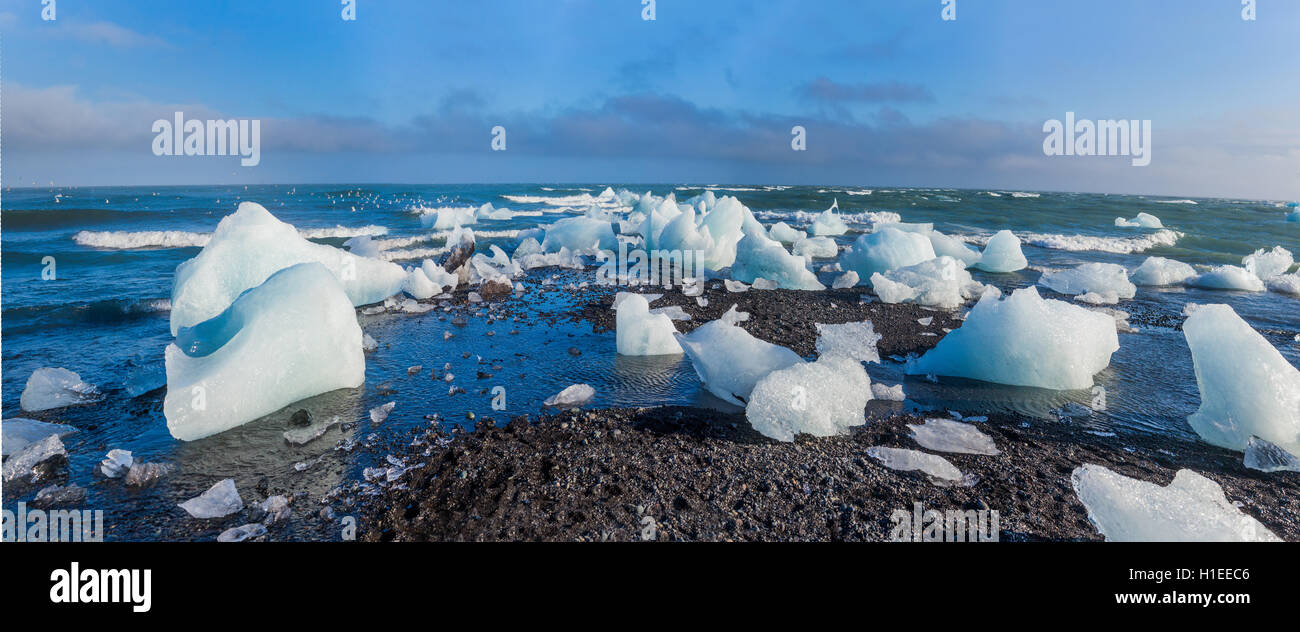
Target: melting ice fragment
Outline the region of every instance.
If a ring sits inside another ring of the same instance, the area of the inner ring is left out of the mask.
[[[257,203],[243,202],[236,212],[222,219],[209,242],[197,256],[179,265],[176,269],[172,295],[171,330],[174,336],[182,328],[196,325],[220,315],[244,292],[262,284],[277,271],[306,262],[316,262],[324,266],[343,288],[352,305],[364,305],[378,302],[401,291],[408,275],[399,265],[362,256],[326,245],[313,243],[301,237],[292,225],[282,222]]]
[[[1006,273],[1018,271],[1027,267],[1028,263],[1021,249],[1021,240],[1008,230],[1002,230],[993,236],[986,245],[979,261],[974,266],[987,272],[1000,273]]]
[[[1118,264],[1098,263],[1085,263],[1074,268],[1044,273],[1037,283],[1061,294],[1074,295],[1097,294],[1102,304],[1116,304],[1120,299],[1132,299],[1136,293],[1136,286],[1129,281],[1126,269]]]
[[[875,232],[861,236],[841,255],[840,262],[842,269],[855,271],[861,279],[870,279],[874,273],[887,271],[917,264],[935,258],[935,253],[930,241],[925,235],[904,231],[890,225],[886,225]]]
[[[861,362],[880,362],[876,344],[883,336],[874,332],[874,326],[870,320],[860,322],[840,324],[827,324],[815,323],[818,334],[816,342],[816,350],[820,357],[845,357]]]
[[[574,384],[564,389],[559,393],[545,400],[544,405],[548,407],[565,408],[580,406],[591,400],[595,394],[595,389],[589,385],[585,384]]]
[[[1217,483],[1188,469],[1179,470],[1170,484],[1163,487],[1156,484],[1123,476],[1099,465],[1086,464],[1075,469],[1071,477],[1074,490],[1087,510],[1091,521],[1108,541],[1280,541],[1280,539],[1257,521],[1230,503]]]
[[[29,444],[3,462],[2,475],[4,483],[8,483],[21,480],[29,482],[36,482],[45,477],[50,471],[66,465],[67,459],[67,452],[58,434],[51,434],[40,440]]]
[[[40,441],[51,435],[62,436],[78,431],[75,427],[70,425],[46,422],[24,418],[12,418],[0,421],[0,454],[6,457],[19,452],[29,445]]]
[[[351,302],[329,270],[319,263],[298,264],[275,273],[261,285],[244,293],[224,312],[196,326],[183,328],[165,352],[168,387],[163,408],[171,435],[184,441],[199,439],[247,423],[301,399],[340,388],[355,388],[364,382],[365,364],[361,334]]]
[[[1129,280],[1136,285],[1147,286],[1174,286],[1183,284],[1187,279],[1196,275],[1196,270],[1186,263],[1161,257],[1148,257],[1141,265],[1130,274]]]
[[[996,455],[1000,453],[993,440],[977,428],[969,424],[950,419],[935,418],[928,419],[922,425],[908,424],[914,440],[924,448],[941,452],[986,455]]]
[[[776,282],[782,289],[807,290],[821,290],[825,288],[817,279],[815,274],[806,268],[805,258],[788,253],[781,244],[757,232],[745,236],[738,242],[735,260],[731,268],[731,276],[735,280],[751,284],[760,278]]]
[[[374,408],[369,411],[369,416],[371,423],[376,424],[381,423],[386,420],[390,413],[395,408],[396,402],[389,402]]]
[[[1093,384],[1093,376],[1109,365],[1111,355],[1119,348],[1114,318],[1062,301],[1041,298],[1034,287],[1020,289],[1004,300],[999,300],[1000,292],[990,286],[968,315],[962,327],[950,333],[922,357],[907,364],[907,374],[955,376],[1003,384],[1062,390],[1090,388]]]
[[[1259,292],[1264,291],[1266,285],[1255,274],[1243,268],[1229,265],[1222,265],[1202,274],[1188,278],[1185,283],[1190,286],[1206,289],[1235,290],[1253,292]]]
[[[233,480],[228,478],[220,481],[198,496],[178,505],[193,517],[204,519],[223,517],[242,510],[244,505]]]
[[[77,373],[64,368],[51,368],[47,367],[35,370],[28,379],[20,398],[20,406],[24,411],[35,412],[96,401],[101,395],[95,386],[83,381]]]
[[[962,479],[962,472],[949,461],[943,457],[914,450],[877,446],[867,449],[868,455],[878,460],[889,469],[904,471],[919,470],[933,477],[947,481],[958,481]]]
[[[705,388],[720,399],[744,406],[757,382],[769,373],[804,362],[799,356],[789,349],[757,339],[741,328],[721,319],[704,324],[687,335],[677,334],[677,339],[690,360]]]
[[[909,303],[944,309],[955,309],[970,299],[980,295],[984,286],[974,279],[959,260],[947,256],[941,256],[927,261],[881,273],[871,275],[871,284],[878,297],[886,304]]]
[[[848,232],[848,227],[837,212],[839,207],[836,199],[830,208],[818,215],[809,229],[809,234],[816,236],[831,236],[842,235]]]
[[[865,424],[864,408],[871,397],[870,381],[860,362],[845,356],[828,356],[811,363],[799,363],[769,373],[757,382],[752,391],[746,409],[746,416],[755,430],[768,437],[782,441],[792,441],[795,435],[801,433],[816,436],[831,436],[844,433],[849,427]]]
[[[217,542],[241,542],[253,538],[262,536],[267,534],[267,529],[263,524],[257,523],[246,524],[223,531],[217,538]]]
[[[562,219],[546,227],[546,234],[541,246],[547,252],[558,252],[562,247],[572,251],[590,251],[593,247],[603,250],[614,251],[618,250],[618,243],[609,221],[582,216]]]
[[[1300,457],[1256,436],[1252,436],[1247,445],[1244,457],[1244,465],[1249,468],[1265,472],[1285,471],[1300,472]]]
[[[1252,435],[1257,436],[1293,454],[1300,454],[1300,370],[1293,366],[1263,337],[1226,305],[1201,305],[1190,313],[1182,328],[1192,354],[1195,373],[1201,397],[1201,407],[1187,419],[1193,429],[1208,443],[1235,450],[1245,450]]]
[[[901,402],[905,400],[905,394],[902,384],[891,386],[873,382],[871,385],[872,393],[874,399],[886,401],[894,401]]]
[[[1141,211],[1134,219],[1128,220],[1121,217],[1117,217],[1114,222],[1115,226],[1120,227],[1147,228],[1158,229],[1164,228],[1160,218]]]
[[[645,356],[679,354],[683,351],[674,336],[677,332],[670,316],[662,313],[656,314],[650,313],[647,299],[640,294],[626,293],[619,293],[615,300],[616,308],[616,345],[618,354],[628,356]]]
[[[1280,246],[1276,246],[1271,250],[1260,249],[1242,259],[1244,268],[1262,280],[1267,280],[1271,278],[1288,272],[1294,261],[1292,253]]]
[[[118,478],[124,476],[130,468],[134,462],[131,450],[113,449],[108,452],[105,458],[101,461],[100,470],[103,475],[109,478]]]

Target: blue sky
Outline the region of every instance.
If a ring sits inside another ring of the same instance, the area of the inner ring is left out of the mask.
[[[942,0],[845,1],[657,0],[655,21],[643,21],[641,0],[483,0],[478,2],[357,0],[357,21],[342,21],[339,1],[56,1],[57,20],[41,21],[41,0],[0,0],[4,185],[304,182],[699,182],[987,187],[1290,199],[1300,197],[1300,2],[1258,0],[1256,21],[1241,20],[1241,0],[957,0],[957,21],[941,20]],[[151,123],[180,109],[190,118],[262,119],[262,164],[241,168],[233,157],[159,157],[151,154]],[[1153,161],[1144,169],[1112,157],[1047,157],[1041,150],[1043,121],[1064,118],[1066,110],[1088,119],[1150,119],[1153,126]],[[508,150],[490,151],[490,129],[497,124],[507,128]],[[790,150],[791,126],[808,129],[808,151]]]

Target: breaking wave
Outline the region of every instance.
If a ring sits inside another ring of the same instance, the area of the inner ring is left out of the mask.
[[[1139,254],[1153,248],[1174,246],[1184,234],[1168,229],[1162,229],[1148,235],[1132,237],[1104,237],[1094,236],[1026,233],[1018,235],[1025,243],[1044,248],[1069,251],[1095,251],[1122,254]]]
[[[107,250],[164,249],[198,247],[206,246],[212,234],[184,231],[88,231],[82,230],[73,235],[73,241],[82,246]],[[387,227],[370,225],[361,227],[351,227],[337,226],[330,228],[313,228],[299,229],[299,234],[308,239],[347,238],[365,235],[369,236],[387,234]]]

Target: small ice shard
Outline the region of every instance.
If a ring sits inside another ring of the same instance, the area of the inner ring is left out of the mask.
[[[251,202],[242,202],[236,212],[222,219],[208,243],[197,256],[179,265],[175,271],[171,303],[171,331],[174,336],[183,328],[197,325],[223,314],[244,292],[261,285],[277,272],[298,264],[313,262],[322,265],[342,288],[352,307],[378,303],[402,290],[407,274],[401,267],[393,263],[354,254],[331,246],[313,243],[301,237],[294,227],[277,219],[262,206]]]
[[[1260,249],[1242,259],[1242,263],[1244,268],[1262,280],[1267,280],[1273,277],[1287,273],[1294,262],[1293,253],[1280,246],[1276,246],[1271,250]]]
[[[34,412],[93,402],[99,399],[100,393],[96,387],[81,380],[78,374],[67,369],[46,367],[35,370],[28,379],[20,398],[20,407],[26,412]]]
[[[309,426],[293,428],[284,432],[283,437],[289,443],[295,445],[304,445],[324,435],[331,427],[341,424],[341,420],[338,416],[334,416],[330,420],[313,422]]]
[[[272,495],[257,505],[260,511],[265,513],[266,517],[263,522],[267,525],[272,525],[286,520],[291,514],[288,499],[282,495]]]
[[[950,333],[922,357],[908,363],[907,373],[911,375],[938,375],[960,377],[1004,384],[1062,390],[1090,388],[1093,384],[1093,376],[1109,365],[1111,356],[1119,347],[1114,318],[1066,302],[1041,298],[1033,286],[1017,290],[1004,300],[1000,300],[1000,292],[990,286],[968,315],[962,327]]]
[[[800,433],[815,436],[831,436],[845,433],[848,428],[865,424],[865,404],[871,397],[870,381],[860,362],[845,356],[828,356],[811,363],[798,363],[769,373],[755,384],[746,407],[746,416],[755,430],[768,437],[781,441],[791,441]]]
[[[931,325],[933,321],[933,317],[926,317],[924,318],[917,319],[917,322],[923,326],[927,326],[927,327]]]
[[[1272,443],[1252,435],[1246,447],[1244,458],[1244,465],[1249,468],[1265,472],[1285,471],[1300,472],[1300,457],[1285,450]]]
[[[746,234],[737,245],[735,260],[731,267],[731,275],[734,280],[752,284],[758,278],[776,282],[780,288],[798,290],[821,290],[825,288],[817,279],[815,274],[807,268],[805,258],[788,253],[781,244],[758,233]]]
[[[1152,256],[1148,258],[1136,269],[1129,275],[1129,280],[1136,285],[1161,287],[1182,285],[1186,280],[1196,275],[1195,269],[1185,263],[1170,259]]]
[[[943,309],[954,309],[962,305],[968,300],[979,296],[985,287],[973,279],[971,275],[958,260],[951,257],[942,256],[913,265],[902,267],[882,273],[874,273],[870,278],[873,289],[882,302],[887,304],[910,303]]]
[[[928,419],[922,425],[908,424],[914,440],[921,446],[934,451],[952,453],[987,455],[1001,454],[992,439],[974,426],[951,419],[934,418]]]
[[[759,290],[772,290],[779,289],[779,285],[776,281],[772,281],[759,277],[754,280],[751,286],[752,289]]]
[[[1141,211],[1134,219],[1130,220],[1120,217],[1115,218],[1114,226],[1120,227],[1143,228],[1159,229],[1165,228],[1159,218],[1153,215]]]
[[[614,302],[617,306],[616,323],[616,346],[618,355],[633,356],[646,356],[679,354],[683,351],[674,336],[677,332],[669,315],[660,313],[651,313],[646,299],[642,295],[630,293],[620,293]]]
[[[109,478],[118,478],[124,476],[130,468],[134,461],[131,451],[119,449],[113,449],[108,452],[105,458],[101,461],[100,470],[103,475]]]
[[[747,291],[750,287],[745,283],[729,279],[724,280],[724,281],[727,292],[738,293]]]
[[[842,289],[855,287],[860,281],[858,273],[851,270],[846,272],[845,272],[835,278],[832,284],[832,288],[837,289]]]
[[[130,467],[125,477],[124,485],[140,487],[151,485],[160,478],[172,472],[176,467],[170,463],[144,462],[136,460]]]
[[[31,502],[32,506],[41,509],[46,509],[56,507],[78,505],[84,503],[87,495],[85,488],[71,484],[67,486],[53,485],[42,488]]]
[[[874,332],[874,327],[871,321],[867,321],[838,324],[828,324],[816,323],[817,333],[816,350],[820,358],[836,356],[845,357],[861,362],[881,362],[877,349],[877,343],[883,336]]]
[[[61,437],[78,431],[72,425],[45,422],[37,420],[24,418],[12,418],[0,421],[0,455],[7,457],[21,451],[30,444],[38,442],[49,436],[56,435]]]
[[[377,350],[378,346],[378,342],[368,334],[363,334],[362,347],[363,351],[370,352]]]
[[[1008,230],[1002,230],[993,236],[985,246],[979,262],[974,266],[987,272],[1000,273],[1014,272],[1023,269],[1029,265],[1022,251],[1020,239]]]
[[[659,315],[667,315],[671,320],[682,321],[688,321],[692,319],[691,315],[684,310],[680,305],[671,305],[664,307],[651,309],[649,313]]]
[[[217,542],[241,542],[253,538],[263,536],[267,534],[267,528],[263,524],[257,523],[246,524],[223,531],[217,538]]]
[[[719,320],[733,325],[737,325],[741,322],[748,321],[751,315],[747,312],[739,312],[737,304],[733,304],[731,308],[721,316]]]
[[[960,470],[945,458],[915,450],[875,446],[867,449],[868,455],[879,461],[886,467],[890,469],[904,471],[919,470],[935,478],[950,482],[962,480],[962,474]]]
[[[558,252],[562,247],[572,251],[586,251],[595,248],[613,252],[618,250],[618,243],[609,221],[583,216],[562,219],[545,227],[546,234],[542,244],[543,249],[549,253]]]
[[[545,400],[544,405],[548,407],[563,408],[568,408],[580,406],[591,400],[595,395],[595,389],[587,384],[574,384],[564,389],[559,393]]]
[[[390,413],[395,408],[396,402],[389,402],[374,408],[369,411],[369,416],[371,423],[376,424],[381,423],[386,420]]]
[[[1201,305],[1184,321],[1183,332],[1191,351],[1201,402],[1200,408],[1188,418],[1189,425],[1208,443],[1235,450],[1245,450],[1251,436],[1256,436],[1295,454],[1300,454],[1300,370],[1290,364],[1286,358],[1227,305]]]
[[[233,479],[228,478],[220,481],[198,496],[178,505],[194,518],[206,519],[223,517],[237,512],[243,509],[244,504],[237,490]]]
[[[1087,510],[1091,521],[1108,541],[1281,541],[1253,517],[1242,512],[1226,499],[1222,489],[1217,483],[1188,469],[1179,470],[1170,485],[1164,486],[1120,475],[1100,465],[1086,464],[1075,469],[1071,477],[1074,490]]]
[[[1264,283],[1253,273],[1243,268],[1229,265],[1223,265],[1214,268],[1208,272],[1188,278],[1185,283],[1189,286],[1206,289],[1235,290],[1253,292],[1262,292],[1265,288]]]
[[[792,228],[784,222],[778,222],[769,229],[769,237],[784,244],[793,244],[807,236],[804,233]]]
[[[720,319],[703,325],[687,335],[677,334],[677,339],[686,353],[705,388],[719,398],[743,406],[757,382],[769,373],[804,362],[799,356],[789,349],[757,339],[739,327]]]
[[[809,234],[816,236],[829,236],[842,235],[848,232],[848,227],[837,212],[839,207],[836,199],[830,208],[818,215],[812,224],[809,229]]]
[[[163,404],[169,432],[178,439],[188,441],[204,438],[254,420],[300,400],[331,390],[361,386],[366,374],[361,332],[352,306],[338,281],[319,263],[298,264],[276,272],[261,285],[240,295],[224,313],[197,325],[181,329],[175,342],[165,349],[168,390]]]
[[[1074,268],[1044,273],[1037,283],[1061,294],[1072,295],[1096,294],[1101,304],[1115,304],[1120,300],[1133,298],[1136,293],[1136,286],[1130,282],[1125,268],[1117,264],[1099,263],[1085,263]]]
[[[709,302],[707,298],[703,296],[697,296],[696,301],[697,305],[702,308],[708,306]]]
[[[873,233],[862,235],[841,255],[840,264],[844,270],[856,272],[860,279],[870,279],[874,273],[882,273],[899,268],[918,264],[935,258],[935,253],[929,239],[924,235],[900,230],[890,225],[886,225]]]
[[[894,401],[901,402],[905,400],[905,395],[902,383],[890,387],[880,383],[873,382],[871,385],[873,399],[885,401]]]
[[[9,483],[17,481],[38,482],[48,477],[67,463],[67,452],[62,442],[57,434],[51,434],[37,442],[31,443],[12,456],[3,461],[3,483]]]

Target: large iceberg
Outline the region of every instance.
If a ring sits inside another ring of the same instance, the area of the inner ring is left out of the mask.
[[[1021,249],[1021,240],[1008,230],[1002,230],[993,236],[985,246],[980,259],[974,266],[987,272],[1000,273],[1006,273],[1018,271],[1027,267],[1028,263]]]
[[[918,264],[872,275],[871,282],[873,289],[882,302],[889,304],[910,303],[945,309],[955,309],[968,300],[980,295],[984,286],[973,279],[960,261],[948,256],[941,256]]]
[[[746,416],[755,430],[768,437],[782,441],[792,441],[795,435],[801,433],[816,436],[831,436],[844,433],[851,427],[865,424],[865,403],[871,399],[870,380],[860,362],[850,358],[832,355],[810,363],[801,362],[767,374],[753,388],[746,410]]]
[[[1108,541],[1281,541],[1276,536],[1256,520],[1243,512],[1227,500],[1221,487],[1213,481],[1188,469],[1179,470],[1170,484],[1166,486],[1123,476],[1099,465],[1085,464],[1075,469],[1071,477],[1074,490],[1088,512],[1091,521]]]
[[[165,352],[167,383],[164,411],[170,433],[179,440],[194,440],[227,430],[268,414],[298,400],[332,390],[360,386],[364,380],[365,366],[361,332],[352,306],[342,286],[324,265],[306,262],[281,270],[257,287],[244,293],[223,313],[192,327],[183,328]]]
[[[676,330],[669,315],[650,313],[648,301],[643,295],[632,293],[620,293],[616,298],[616,345],[618,354],[628,356],[642,356],[680,354],[684,352],[675,337]]]
[[[101,396],[97,387],[81,380],[78,374],[67,369],[46,367],[35,370],[29,377],[20,398],[20,407],[25,411],[34,412],[93,402]]]
[[[1170,259],[1152,256],[1148,258],[1136,269],[1130,274],[1129,279],[1134,284],[1144,286],[1172,286],[1181,285],[1188,279],[1196,275],[1195,269],[1185,263]]]
[[[1244,268],[1262,280],[1267,280],[1273,277],[1287,273],[1294,262],[1293,254],[1280,246],[1276,246],[1271,250],[1260,249],[1242,259]]]
[[[379,302],[401,291],[407,279],[407,273],[396,264],[360,256],[326,245],[312,243],[301,237],[294,227],[277,219],[258,203],[243,202],[236,212],[222,219],[209,242],[197,256],[179,265],[176,270],[171,301],[171,330],[174,336],[182,327],[192,326],[217,316],[229,307],[241,293],[260,285],[276,272],[299,263],[314,262],[322,264],[342,286],[352,306]]]
[[[799,356],[789,349],[757,339],[740,327],[720,319],[705,324],[686,335],[678,334],[677,338],[706,389],[721,399],[744,406],[757,383],[768,374],[804,362]]]
[[[1193,310],[1183,325],[1184,334],[1191,350],[1197,382],[1201,396],[1201,408],[1187,419],[1193,429],[1208,443],[1235,450],[1244,450],[1253,434],[1294,454],[1300,455],[1300,370],[1293,366],[1263,337],[1226,305],[1202,305]]]
[[[1115,218],[1115,226],[1120,227],[1145,228],[1158,229],[1164,228],[1160,219],[1153,215],[1141,211],[1134,219],[1130,220],[1120,217]]]
[[[1044,273],[1040,278],[1038,283],[1059,293],[1069,295],[1076,295],[1094,294],[1100,297],[1097,302],[1105,304],[1116,304],[1120,299],[1132,299],[1136,293],[1136,287],[1129,279],[1126,269],[1118,264],[1100,263],[1085,263],[1074,268]]]
[[[817,216],[808,231],[811,236],[833,236],[842,235],[848,232],[848,227],[838,213],[838,203],[836,199],[830,208]]]
[[[860,279],[870,279],[873,274],[913,265],[936,258],[930,239],[926,235],[900,230],[890,225],[886,225],[875,232],[861,236],[841,255],[840,262],[842,269],[856,271]]]
[[[735,259],[731,267],[731,275],[734,280],[750,283],[759,278],[775,281],[782,289],[807,290],[820,290],[825,289],[813,272],[807,269],[805,259],[787,252],[781,244],[759,233],[747,234],[738,244]]]
[[[1249,292],[1263,292],[1265,288],[1263,281],[1253,273],[1244,268],[1230,265],[1222,265],[1202,274],[1188,278],[1185,283],[1192,287],[1207,289],[1248,291]]]
[[[996,288],[989,287],[968,315],[962,327],[950,333],[922,357],[909,363],[907,374],[955,376],[1003,384],[1061,390],[1090,388],[1093,384],[1093,376],[1108,366],[1112,355],[1119,347],[1114,317],[1058,300],[1042,299],[1034,287],[1019,289],[1002,301]]]

